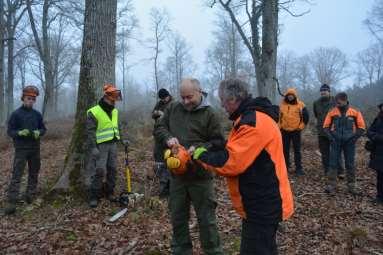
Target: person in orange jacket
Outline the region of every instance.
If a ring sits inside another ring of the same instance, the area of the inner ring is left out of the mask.
[[[330,194],[335,193],[336,189],[338,161],[343,150],[344,155],[346,172],[347,184],[349,192],[354,195],[357,193],[355,189],[355,144],[358,138],[359,138],[364,134],[366,127],[362,114],[357,110],[349,105],[348,97],[346,93],[342,92],[335,95],[336,106],[331,110],[327,114],[324,122],[323,127],[330,141],[330,167],[328,173],[327,185],[325,191]]]
[[[234,123],[225,147],[207,149],[203,147],[199,147],[193,150],[193,159],[207,169],[227,178],[227,183],[233,206],[242,219],[242,229],[240,255],[252,255],[277,254],[276,233],[280,221],[290,218],[294,212],[293,197],[287,173],[283,152],[282,137],[277,123],[278,115],[278,107],[272,105],[268,98],[253,98],[248,93],[248,84],[238,79],[229,79],[221,82],[219,88],[219,95],[221,103]]]
[[[304,175],[301,160],[301,132],[305,127],[309,120],[309,115],[308,111],[303,102],[299,100],[298,95],[296,90],[292,88],[287,90],[284,98],[280,104],[280,111],[279,124],[282,134],[284,153],[285,158],[287,167],[290,167],[290,147],[291,141],[293,144],[295,165],[296,171],[297,176]]]

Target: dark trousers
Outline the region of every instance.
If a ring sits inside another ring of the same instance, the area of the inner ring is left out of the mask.
[[[170,182],[170,175],[169,171],[166,167],[165,163],[163,162],[155,162],[154,171],[157,178],[158,176],[160,187],[160,194],[163,193],[167,193],[169,192]]]
[[[355,141],[348,141],[344,142],[340,141],[336,141],[331,143],[330,150],[330,168],[328,174],[329,180],[331,184],[335,184],[337,175],[338,167],[342,152],[344,156],[346,173],[347,181],[350,185],[351,184],[355,183]]]
[[[273,255],[278,254],[278,251],[276,241],[276,235],[278,224],[261,224],[250,222],[246,220],[242,220],[242,225],[241,242],[240,255]]]
[[[41,163],[40,162],[40,148],[35,148],[33,149],[15,149],[15,153],[14,158],[12,175],[8,189],[8,201],[11,203],[16,203],[19,193],[21,180],[26,164],[28,164],[28,182],[26,190],[26,195],[32,197],[35,193],[37,188],[38,180],[38,176],[40,168]]]
[[[173,255],[192,255],[192,241],[189,228],[190,210],[191,205],[193,205],[197,218],[201,245],[205,255],[222,255],[223,253],[216,220],[216,214],[215,210],[217,205],[214,191],[213,180],[185,181],[173,176],[170,179],[170,194],[169,199],[170,223],[171,221],[173,231],[171,247]]]
[[[297,171],[302,170],[301,157],[301,131],[286,131],[282,130],[283,147],[286,164],[287,167],[290,167],[290,146],[291,142],[293,143],[294,155],[295,166]]]
[[[105,195],[113,195],[115,186],[116,179],[117,159],[117,145],[114,141],[113,143],[104,143],[97,145],[100,153],[97,157],[92,158],[91,164],[92,164],[91,182],[90,193],[90,198],[92,199],[101,197],[104,190]],[[105,174],[106,176],[106,182],[104,187],[103,185],[103,179]]]
[[[321,155],[322,164],[324,171],[325,175],[328,172],[330,163],[330,143],[329,139],[325,136],[318,136],[318,142],[319,148]],[[340,174],[344,172],[343,165],[342,167],[341,157],[339,157],[338,168],[338,174]]]
[[[377,198],[381,201],[383,201],[383,172],[381,171],[377,171]]]

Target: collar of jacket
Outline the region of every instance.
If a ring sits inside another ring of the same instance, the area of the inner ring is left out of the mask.
[[[348,102],[346,103],[348,104],[342,107],[337,106],[337,107],[341,114],[343,114],[347,113],[347,112],[350,107]]]
[[[100,106],[106,113],[111,114],[111,113],[115,107],[114,106],[109,104],[106,102],[105,101],[102,97],[99,101],[99,103],[98,103]]]
[[[328,96],[321,96],[320,99],[320,101],[324,102],[328,102],[334,99],[332,98],[334,97],[330,96],[326,97]]]
[[[232,113],[229,117],[230,120],[234,121],[240,117],[244,113],[252,111],[252,112],[257,111],[263,112],[269,116],[277,122],[278,122],[279,114],[279,107],[275,105],[272,105],[271,101],[266,97],[255,97],[257,98],[248,97],[248,98],[241,102],[241,103],[235,112]]]
[[[33,107],[27,107],[23,105],[20,107],[20,108],[25,111],[32,111],[33,109]]]
[[[200,109],[208,107],[209,105],[207,98],[204,93],[203,95],[202,93],[201,97],[201,101],[200,104],[191,110],[190,112],[196,111]],[[184,105],[182,102],[181,104],[184,108],[187,112],[188,111],[184,106]]]

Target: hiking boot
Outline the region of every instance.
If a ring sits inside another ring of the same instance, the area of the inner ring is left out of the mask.
[[[332,185],[327,185],[325,188],[325,192],[330,195],[334,195],[336,191],[335,187]]]
[[[89,202],[89,207],[92,208],[96,208],[98,205],[98,200],[96,199],[91,199]]]
[[[7,215],[11,215],[15,213],[16,211],[16,204],[14,203],[8,203],[4,210],[4,214]]]
[[[359,193],[356,189],[355,184],[348,184],[348,191],[351,195],[355,196],[360,194]]]
[[[32,203],[34,199],[32,195],[28,194],[24,194],[23,199],[27,204],[31,204]]]
[[[383,205],[383,199],[382,199],[378,197],[374,198],[371,202],[377,205]]]
[[[305,171],[304,173],[303,169],[296,169],[296,172],[295,172],[297,176],[304,176],[305,175]]]

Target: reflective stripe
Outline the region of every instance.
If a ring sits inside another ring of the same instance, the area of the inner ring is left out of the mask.
[[[97,105],[87,110],[93,114],[97,121],[96,139],[96,143],[98,144],[112,140],[116,138],[116,139],[120,140],[120,136],[118,126],[118,111],[117,109],[113,109],[112,114],[112,118],[110,118],[104,110],[98,105]]]

